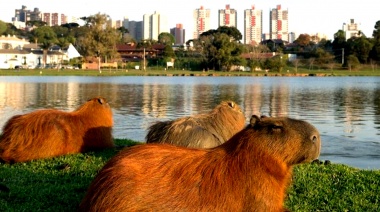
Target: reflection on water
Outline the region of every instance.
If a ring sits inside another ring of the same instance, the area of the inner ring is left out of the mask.
[[[208,112],[223,100],[232,100],[237,102],[243,109],[247,119],[253,114],[275,116],[288,116],[309,121],[319,129],[322,135],[323,142],[321,159],[362,168],[373,168],[380,169],[380,101],[380,78],[372,77],[327,77],[323,78],[311,77],[304,78],[282,77],[112,77],[0,77],[0,125],[2,126],[11,116],[43,108],[56,108],[62,110],[71,111],[75,109],[88,99],[97,96],[102,96],[108,99],[113,110],[115,123],[114,136],[118,138],[128,138],[143,141],[145,136],[147,127],[154,122],[172,119],[193,114]]]

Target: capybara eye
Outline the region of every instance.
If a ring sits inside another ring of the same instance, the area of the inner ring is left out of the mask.
[[[276,125],[272,125],[271,127],[272,131],[277,132],[281,132],[283,128],[281,127],[283,126]]]

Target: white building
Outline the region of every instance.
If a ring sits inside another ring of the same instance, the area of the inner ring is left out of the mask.
[[[30,68],[34,68],[39,65],[43,65],[43,52],[41,48],[36,44],[30,43],[24,39],[17,38],[16,36],[11,36],[0,36],[0,69],[12,69],[16,66],[22,66]],[[46,60],[46,64],[56,65],[60,65],[63,61],[68,60],[74,57],[79,57],[79,54],[71,43],[67,49],[53,48],[49,49],[47,55]]]
[[[143,39],[146,40],[150,39],[154,40],[158,40],[158,35],[164,32],[165,32],[169,33],[169,29],[166,16],[165,16],[161,14],[156,11],[154,14],[145,14],[143,17]]]
[[[350,22],[348,23],[344,23],[343,26],[343,31],[345,32],[346,40],[351,38],[352,37],[359,37],[361,36],[360,31],[361,33],[360,25],[359,23],[355,23],[354,19],[350,19]]]
[[[262,10],[258,10],[253,6],[249,9],[244,10],[244,44],[251,44],[255,45],[259,44],[262,40],[263,28]]]
[[[204,7],[202,6],[198,9],[194,10],[193,15],[194,24],[193,39],[198,39],[200,34],[201,34],[206,31],[210,30],[210,9],[204,9]]]
[[[276,9],[272,9],[270,12],[270,39],[280,39],[285,41],[289,41],[288,38],[288,33],[289,35],[288,28],[288,10],[282,10],[281,5],[277,5]]]
[[[232,9],[231,10],[230,5],[226,5],[225,9],[220,9],[219,12],[218,18],[219,22],[219,26],[237,27],[237,11],[234,9]]]

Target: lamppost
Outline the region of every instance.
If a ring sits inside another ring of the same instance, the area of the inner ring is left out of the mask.
[[[100,74],[101,72],[100,59],[100,50],[97,50],[98,62],[98,70]]]

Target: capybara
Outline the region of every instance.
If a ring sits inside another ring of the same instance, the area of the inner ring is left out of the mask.
[[[165,144],[147,144],[126,148],[113,157],[100,171],[91,184],[79,207],[79,211],[229,211],[286,211],[283,205],[287,188],[290,183],[293,165],[304,162],[310,162],[319,156],[321,143],[319,133],[315,127],[304,121],[283,117],[273,118],[252,116],[249,125],[222,145],[208,149],[201,149],[189,148]]]
[[[146,138],[146,143],[167,143],[180,146],[202,148],[209,148],[217,146],[225,142],[238,132],[243,129],[246,124],[246,119],[240,107],[234,101],[223,101],[210,112],[208,113],[185,117],[170,121],[158,122],[150,126]]]
[[[73,112],[67,112],[51,109],[38,110],[33,112],[22,115],[17,115],[9,119],[3,128],[3,133],[0,140],[0,159],[8,163],[21,162],[29,161],[35,159],[49,158],[62,155],[82,152],[104,148],[113,147],[114,145],[112,135],[113,120],[112,111],[105,98],[98,97],[89,100]]]

